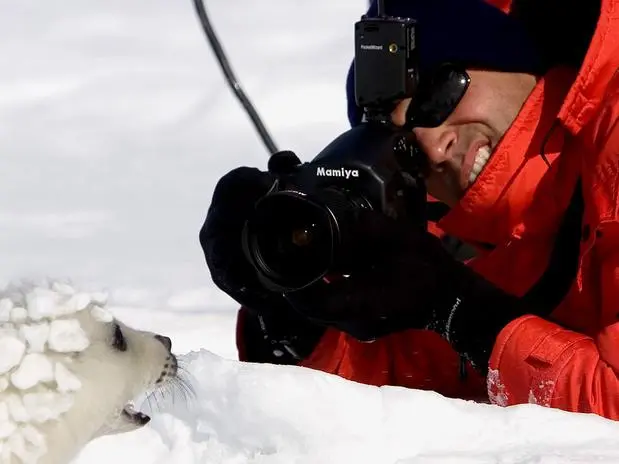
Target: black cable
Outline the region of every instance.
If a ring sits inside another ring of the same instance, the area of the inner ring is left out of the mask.
[[[385,0],[378,0],[377,3],[377,16],[382,18],[383,17],[385,16]]]
[[[228,60],[209,20],[204,4],[204,0],[194,0],[194,4],[203,29],[223,71],[229,85],[239,100],[250,117],[263,142],[271,154],[275,153],[279,151],[267,130],[253,105],[242,89],[230,66]]]

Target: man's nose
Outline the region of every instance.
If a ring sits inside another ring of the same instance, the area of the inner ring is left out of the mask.
[[[440,126],[433,128],[414,128],[413,130],[418,144],[427,157],[431,168],[438,170],[453,157],[453,151],[456,145],[457,135],[454,131],[444,127]]]

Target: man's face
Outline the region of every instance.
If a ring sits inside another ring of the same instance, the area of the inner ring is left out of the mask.
[[[494,149],[517,115],[527,97],[535,85],[536,79],[532,75],[475,70],[467,70],[471,79],[469,87],[461,101],[443,124],[434,128],[415,128],[413,131],[420,147],[427,155],[430,168],[426,178],[428,191],[433,197],[453,207],[463,196],[468,188],[472,185],[491,156]],[[405,114],[411,99],[400,101],[391,116],[394,123],[401,126],[405,124]]]

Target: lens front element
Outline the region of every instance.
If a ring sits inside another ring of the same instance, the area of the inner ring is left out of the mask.
[[[265,197],[256,204],[255,214],[247,224],[246,235],[246,251],[256,268],[275,284],[290,290],[301,288],[314,282],[326,274],[332,262],[335,243],[337,239],[337,228],[330,211],[326,208],[297,192],[283,191]]]

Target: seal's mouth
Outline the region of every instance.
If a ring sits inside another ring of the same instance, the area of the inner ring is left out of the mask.
[[[122,415],[125,419],[134,424],[141,426],[145,425],[152,419],[148,415],[136,410],[134,405],[132,403],[128,403],[122,410]]]

